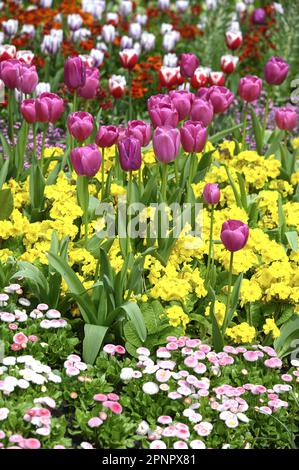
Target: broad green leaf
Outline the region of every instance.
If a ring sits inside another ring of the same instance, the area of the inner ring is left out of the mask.
[[[241,124],[236,125],[224,130],[217,133],[210,137],[209,136],[209,141],[214,144],[215,143],[216,143],[224,137],[231,133],[236,129],[240,129],[238,128],[242,127],[243,123],[239,123]]]
[[[0,173],[0,190],[1,190],[3,185],[6,180],[8,172],[9,166],[9,159],[6,159],[3,164]]]
[[[219,352],[223,350],[224,343],[222,334],[219,325],[215,316],[215,300],[216,300],[214,291],[210,286],[208,290],[209,292],[209,297],[211,298],[210,313],[211,320],[212,324],[212,341],[216,352]]]
[[[124,313],[127,318],[132,322],[141,341],[144,342],[147,336],[147,332],[142,313],[137,303],[133,302],[127,302],[118,308],[108,316],[109,325],[116,320],[118,316]]]
[[[293,251],[297,252],[298,250],[298,236],[297,231],[288,231],[284,233],[288,241],[290,247]]]
[[[94,363],[98,355],[100,349],[104,340],[104,339],[109,327],[97,325],[87,323],[84,327],[84,332],[85,334],[83,342],[83,358],[86,363],[90,364]]]
[[[223,333],[229,325],[232,319],[234,313],[238,305],[240,293],[241,286],[243,277],[243,273],[241,273],[238,277],[234,285],[231,296],[230,301],[230,307],[225,318],[223,324],[222,329]]]
[[[274,347],[277,353],[281,358],[293,352],[297,351],[297,355],[299,355],[299,315],[294,315],[288,322],[283,325],[280,331],[280,335],[274,342]]]
[[[0,220],[4,220],[8,219],[11,214],[13,210],[14,204],[12,193],[10,188],[6,188],[8,189],[4,189],[0,190]]]
[[[257,151],[260,156],[262,154],[263,142],[263,128],[253,108],[251,108],[251,113],[253,128],[255,139]]]
[[[65,260],[61,257],[49,252],[47,256],[51,265],[63,278],[67,284],[72,295],[74,295],[80,308],[83,317],[86,323],[96,322],[96,313],[93,304],[89,295],[86,291],[83,285],[75,273]]]

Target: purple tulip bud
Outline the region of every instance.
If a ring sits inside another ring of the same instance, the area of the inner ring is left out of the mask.
[[[212,121],[213,120],[214,110],[212,105],[211,102],[204,99],[198,98],[196,97],[193,102],[192,104],[191,113],[191,119],[194,121],[200,121],[205,125],[203,126],[208,126]]]
[[[189,53],[186,53],[181,55],[180,71],[180,73],[183,77],[190,78],[193,76],[196,69],[199,65],[199,61],[197,57],[193,54]]]
[[[293,108],[289,107],[281,107],[283,108],[278,108],[275,113],[275,120],[276,124],[279,129],[284,130],[290,131],[294,129],[296,127],[297,123],[297,114],[295,110]]]
[[[154,132],[153,139],[153,147],[155,155],[158,160],[163,163],[168,163],[171,161],[175,160],[178,154],[180,146],[180,132],[178,129],[170,127],[157,127]]]
[[[69,89],[76,89],[84,86],[86,79],[86,69],[84,63],[80,57],[71,57],[66,60],[64,67],[64,80],[66,84]]]
[[[20,107],[20,111],[23,117],[26,121],[27,123],[31,124],[36,122],[36,117],[35,100],[33,99],[25,99],[27,100],[23,100]]]
[[[19,69],[19,76],[17,82],[17,86],[18,90],[26,94],[31,94],[36,88],[38,81],[38,77],[35,66],[33,66],[25,64],[21,64],[20,68]]]
[[[255,76],[248,75],[240,79],[238,89],[239,94],[242,99],[247,102],[251,102],[257,100],[259,97],[261,93],[262,89],[262,81],[259,77]]]
[[[276,56],[274,56],[270,59],[269,59],[265,65],[264,70],[264,75],[267,83],[271,85],[280,85],[286,78],[288,74],[289,68],[289,67],[288,63],[281,58]]]
[[[172,90],[174,91],[170,91],[169,95],[171,99],[171,101],[175,109],[177,110],[179,118],[179,121],[186,119],[189,116],[194,96],[193,94],[187,91],[183,90],[178,91],[176,90]]]
[[[248,225],[238,220],[229,220],[224,222],[222,226],[221,233],[220,237],[222,242],[227,250],[234,252],[239,250],[243,248],[246,244],[248,239],[249,233],[249,229]]]
[[[151,139],[151,128],[149,123],[145,123],[144,121],[140,120],[133,120],[128,122],[128,126],[127,133],[128,136],[132,136],[138,139],[142,147],[146,147],[149,143]]]
[[[118,144],[119,159],[121,167],[124,171],[131,171],[138,170],[141,166],[141,145],[139,140],[132,136],[128,136],[121,140]]]
[[[74,148],[71,152],[71,159],[73,167],[78,176],[86,176],[93,177],[97,173],[100,168],[102,160],[102,156],[96,144],[92,144],[82,147],[78,147]]]
[[[169,95],[161,94],[156,94],[158,95],[153,95],[149,98],[147,103],[148,111],[149,111],[159,105],[171,105],[171,99]]]
[[[86,80],[84,86],[78,88],[78,96],[79,96],[86,99],[93,99],[96,97],[99,86],[99,82],[100,76],[98,69],[94,68],[87,68],[86,71]]]
[[[213,86],[211,87],[210,87],[206,96],[207,98],[211,103],[213,107],[214,111],[215,114],[224,113],[229,108],[232,103],[234,99],[234,94],[227,88],[223,86]]]
[[[264,24],[266,19],[266,13],[264,9],[262,8],[258,8],[254,10],[252,16],[252,22],[255,24]]]
[[[217,183],[207,183],[204,188],[203,192],[203,196],[204,200],[207,204],[215,205],[219,203],[220,197],[220,190]]]
[[[79,111],[77,112],[71,113],[68,117],[67,123],[68,129],[71,135],[77,140],[81,142],[87,139],[91,134],[93,130],[94,125],[94,121],[92,115],[86,112]]]
[[[47,93],[42,93],[37,97],[35,101],[36,111],[36,118],[37,122],[48,122],[55,123],[60,117],[64,110],[64,101],[57,95],[53,93],[49,93],[45,92]]]
[[[201,152],[205,145],[207,138],[207,130],[204,126],[202,122],[198,121],[193,121],[189,120],[184,123],[180,130],[180,133],[182,146],[185,152]]]
[[[116,126],[109,125],[111,126],[101,126],[96,136],[96,142],[99,147],[103,148],[110,147],[117,143],[119,132]]]
[[[159,127],[167,126],[171,127],[175,127],[178,125],[179,119],[178,113],[172,104],[165,104],[161,103],[154,107],[149,110],[149,115],[152,122],[154,128]]]
[[[207,101],[208,100],[208,96],[209,94],[210,88],[205,87],[201,87],[201,89],[200,87],[196,94],[196,97],[203,99]]]
[[[16,88],[17,86],[21,64],[20,64],[19,60],[14,59],[10,59],[8,60],[2,61],[0,64],[0,78],[4,83],[7,88],[12,89]]]

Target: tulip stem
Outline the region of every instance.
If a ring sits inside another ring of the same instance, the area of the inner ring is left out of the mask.
[[[49,123],[45,124],[42,137],[42,141],[41,154],[40,159],[41,169],[43,173],[44,154],[45,146],[45,144],[46,137],[48,130]]]
[[[139,194],[141,198],[142,188],[142,165],[141,165],[138,171],[138,175],[139,187]]]
[[[168,202],[166,201],[167,187],[167,181],[168,165],[163,163],[161,163],[161,170],[162,174],[161,185],[161,194],[162,202]]]
[[[209,244],[208,259],[206,275],[206,282],[209,278],[209,274],[210,270],[211,259],[213,243],[213,235],[214,217],[214,206],[213,204],[211,208],[210,221],[210,227]]]
[[[105,179],[105,168],[104,159],[105,149],[103,146],[102,151],[102,155],[101,172],[102,179],[101,196],[101,200],[103,201],[105,193],[105,185],[104,187]]]
[[[13,108],[14,92],[13,90],[9,90],[8,93],[8,108],[9,128],[9,136],[10,138],[13,151],[14,153],[14,117]]]
[[[191,202],[192,187],[192,183],[194,178],[194,157],[195,153],[194,152],[190,152],[189,157],[190,161],[189,172],[188,184],[187,197],[188,202]]]
[[[77,107],[77,90],[74,90],[73,101],[73,107],[72,112],[75,112]]]
[[[130,232],[130,223],[129,208],[131,203],[132,193],[132,177],[133,179],[132,171],[129,172],[129,177],[127,193],[127,220],[126,247],[126,253],[129,254],[132,250],[131,251]]]
[[[223,329],[223,333],[224,335],[227,325],[228,315],[230,306],[231,290],[232,282],[233,262],[233,258],[234,252],[230,252],[230,258],[229,271],[228,284],[228,288],[226,304],[226,309],[225,316],[222,327]]]
[[[248,115],[248,110],[249,104],[250,103],[246,102],[244,112],[243,130],[242,143],[242,151],[244,151],[245,150],[246,140],[247,121]]]
[[[268,91],[266,98],[265,111],[263,125],[263,134],[265,133],[267,124],[267,120],[269,112],[269,94],[270,94]]]
[[[89,199],[88,178],[87,176],[78,176],[77,179],[77,194],[78,202],[83,212],[84,228],[84,236],[85,246],[87,246],[88,238],[88,215]]]
[[[128,70],[128,85],[129,101],[129,120],[132,120],[132,102],[131,85],[131,72],[132,71]]]
[[[177,186],[179,184],[179,180],[178,165],[178,159],[175,159],[174,163],[175,177],[176,182]]]
[[[37,162],[37,158],[36,145],[36,133],[37,135],[36,123],[33,123],[33,152],[33,156],[32,160],[35,162]]]

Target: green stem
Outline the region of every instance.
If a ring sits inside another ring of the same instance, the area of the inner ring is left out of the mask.
[[[194,152],[190,152],[189,157],[190,161],[189,172],[188,184],[187,193],[187,198],[188,202],[191,202],[192,188],[192,184],[194,177],[193,173],[194,171]]]
[[[103,146],[102,151],[102,155],[101,172],[101,180],[102,178],[101,184],[102,182],[101,191],[101,197],[102,201],[104,199],[105,191],[105,165],[104,163],[105,149]]]
[[[214,206],[213,204],[211,208],[210,223],[210,229],[209,244],[208,259],[206,275],[206,282],[209,278],[209,274],[210,270],[211,259],[213,243],[213,235],[214,217]]]
[[[269,106],[270,96],[270,92],[268,91],[266,98],[265,111],[263,125],[263,133],[265,133],[267,124],[267,120],[269,112]]]
[[[177,186],[179,183],[179,179],[178,164],[178,158],[176,158],[174,162],[175,178]]]
[[[243,127],[242,144],[242,151],[246,150],[245,149],[246,141],[246,130],[247,126],[248,110],[249,104],[247,101],[245,105],[244,116]]]
[[[284,144],[287,151],[288,146],[287,148],[288,144],[287,137],[288,137],[287,135],[287,131],[285,131],[284,136]]]
[[[141,198],[142,190],[142,168],[141,165],[138,171],[138,175],[139,189],[139,195]]]
[[[129,174],[128,190],[127,195],[127,224],[126,243],[126,252],[127,254],[131,252],[131,246],[129,228],[130,221],[130,217],[128,214],[129,207],[131,203],[132,195],[132,180],[133,174],[132,176],[132,171],[130,171]]]
[[[48,131],[49,123],[45,124],[43,132],[42,141],[41,153],[40,160],[41,170],[43,171],[44,156],[45,144],[46,136]]]
[[[78,176],[77,179],[77,194],[78,202],[83,212],[84,228],[84,238],[85,246],[87,246],[88,238],[88,213],[89,199],[88,178],[87,176]]]
[[[167,164],[161,163],[161,171],[162,175],[161,184],[161,194],[162,202],[167,202],[166,198],[167,192],[167,182],[168,166]]]
[[[36,136],[37,134],[36,123],[33,123],[33,156],[32,160],[35,162],[37,162],[37,155],[36,146],[37,148],[36,143]]]
[[[132,102],[131,85],[131,72],[132,71],[128,70],[128,84],[129,100],[129,120],[132,120]]]
[[[73,103],[72,112],[76,112],[77,106],[77,90],[74,90],[73,101]]]
[[[8,95],[8,108],[9,128],[9,136],[10,138],[13,151],[14,153],[14,90],[9,90]]]
[[[228,290],[227,295],[226,306],[225,319],[223,323],[223,333],[224,335],[227,325],[228,327],[227,322],[228,314],[230,306],[231,291],[232,283],[233,262],[233,258],[234,252],[231,252],[230,255],[229,275],[228,282]]]

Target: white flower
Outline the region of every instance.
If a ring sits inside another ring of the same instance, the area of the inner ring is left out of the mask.
[[[16,358],[12,356],[8,356],[3,359],[2,363],[7,366],[15,365],[16,363]]]
[[[166,442],[164,442],[160,440],[156,440],[152,441],[150,445],[150,449],[166,449],[167,447],[165,443]]]
[[[9,412],[9,409],[4,407],[2,408],[0,408],[0,421],[1,421],[5,420],[8,416]]]
[[[139,424],[137,429],[136,432],[137,435],[142,435],[142,436],[147,434],[150,429],[149,424],[145,421],[141,421],[141,423]]]
[[[148,349],[144,347],[139,347],[136,351],[137,354],[139,355],[146,356],[150,356],[150,352],[149,349]]]
[[[146,382],[143,386],[142,388],[144,393],[151,395],[157,394],[159,390],[159,388],[157,384],[153,382]]]
[[[243,413],[239,412],[238,414],[237,412],[237,418],[242,422],[247,423],[249,422],[249,418]]]
[[[121,380],[127,381],[132,379],[133,378],[133,374],[134,372],[133,368],[129,367],[126,367],[121,369],[120,376]]]
[[[190,447],[193,449],[205,449],[206,447],[204,443],[203,442],[203,441],[196,439],[197,440],[192,440],[190,443]]]
[[[20,379],[17,384],[19,388],[20,387],[22,389],[27,389],[29,386],[30,385],[28,381],[24,379]]]
[[[55,383],[61,383],[62,380],[61,377],[51,372],[48,376],[48,380]]]

